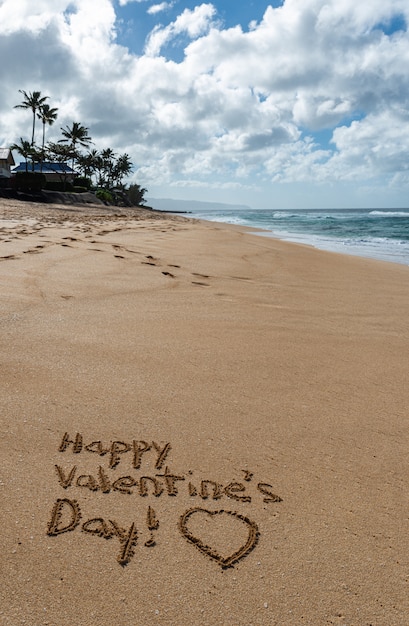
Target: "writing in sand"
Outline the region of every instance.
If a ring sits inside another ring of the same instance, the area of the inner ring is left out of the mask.
[[[114,493],[145,498],[171,497],[176,498],[196,498],[196,504],[201,501],[234,501],[241,504],[247,504],[256,501],[267,503],[280,502],[281,498],[274,493],[272,485],[261,481],[253,481],[254,474],[243,468],[241,480],[218,481],[208,478],[197,480],[193,478],[193,471],[173,472],[169,466],[169,456],[172,449],[171,444],[145,440],[113,441],[105,444],[100,440],[93,440],[86,444],[81,432],[72,437],[65,432],[58,448],[59,453],[65,453],[65,457],[74,455],[76,462],[69,465],[55,464],[55,472],[59,485],[65,490],[75,490],[75,496],[82,491],[106,494]],[[222,509],[216,511],[194,506],[184,511],[179,517],[177,526],[183,538],[194,545],[200,552],[219,564],[223,568],[231,567],[255,548],[259,538],[259,530],[256,523],[238,512]],[[127,565],[133,557],[140,533],[134,521],[125,527],[115,520],[99,515],[82,521],[81,506],[76,498],[57,498],[52,508],[47,534],[52,537],[79,529],[84,533],[106,539],[115,537],[119,540],[120,548],[117,559],[122,566]],[[209,541],[201,532],[201,525],[213,524],[222,535],[224,526],[230,535],[237,534],[238,542],[227,554],[222,554],[222,549],[209,546]],[[159,529],[160,522],[152,505],[148,505],[143,529],[149,531],[149,537],[142,543],[146,547],[153,547],[157,544],[154,533]],[[80,460],[95,454],[99,458],[94,471],[85,473],[78,467]],[[117,476],[119,466],[128,465],[128,474]]]

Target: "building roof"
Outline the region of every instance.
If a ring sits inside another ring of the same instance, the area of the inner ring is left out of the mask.
[[[71,168],[68,164],[64,163],[43,162],[42,165],[39,163],[34,163],[34,172],[41,172],[44,174],[66,174],[77,175],[77,172]],[[26,171],[26,163],[21,161],[18,166],[13,169],[13,173]],[[28,164],[28,170],[33,172],[33,167],[30,161]]]
[[[15,163],[11,150],[9,148],[1,147],[0,148],[0,160],[5,160],[6,162],[7,160],[10,165],[14,165]]]

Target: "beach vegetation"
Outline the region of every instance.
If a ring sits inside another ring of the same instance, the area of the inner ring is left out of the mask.
[[[147,191],[148,190],[135,183],[133,183],[126,189],[126,193],[130,201],[133,206],[142,206],[145,202],[144,196]]]
[[[52,126],[57,118],[58,109],[50,107],[46,102],[40,106],[37,116],[41,121],[43,126],[42,136],[41,155],[41,166],[43,162],[45,154],[45,133],[46,125]]]
[[[71,127],[67,126],[65,128],[61,128],[63,138],[59,140],[59,144],[66,144],[71,151],[72,165],[72,169],[74,169],[74,163],[79,153],[78,152],[77,145],[87,149],[92,142],[92,140],[88,133],[88,128],[82,125],[78,122],[73,122]]]
[[[84,188],[88,191],[90,189],[92,185],[92,181],[90,178],[86,177],[82,177],[78,176],[75,180],[75,186]]]
[[[45,153],[48,160],[53,163],[57,163],[63,166],[68,164],[69,161],[73,159],[74,153],[71,145],[67,145],[59,143],[55,143],[49,142],[45,149]],[[61,191],[66,191],[68,182],[72,175],[70,169],[62,167],[57,170],[63,187]]]
[[[32,111],[33,118],[32,119],[32,130],[31,145],[34,146],[35,140],[35,125],[37,113],[39,112],[44,105],[49,96],[42,96],[40,91],[28,92],[22,90],[18,90],[23,95],[23,99],[22,103],[18,104],[14,108],[28,109]]]
[[[25,162],[25,171],[28,172],[28,164],[29,160],[31,160],[33,152],[33,148],[31,143],[27,140],[20,138],[20,143],[14,143],[10,146],[10,150],[14,151],[24,158]]]
[[[106,204],[113,204],[114,198],[113,194],[109,191],[105,189],[97,189],[96,194],[95,192],[96,197]]]
[[[24,99],[14,107],[31,110],[33,115],[31,134],[31,142],[21,137],[19,142],[9,146],[24,158],[26,172],[30,170],[34,173],[35,163],[40,163],[40,173],[44,162],[59,164],[56,169],[61,181],[48,182],[46,188],[61,191],[75,190],[79,192],[91,191],[107,204],[134,206],[144,205],[146,189],[135,183],[128,186],[123,181],[133,172],[133,164],[128,153],[116,154],[112,148],[105,148],[99,151],[90,147],[93,143],[88,127],[76,121],[61,128],[61,139],[46,143],[46,127],[53,125],[58,116],[58,109],[47,104],[48,96],[43,96],[40,91],[27,92],[19,89]],[[42,121],[42,130],[41,147],[37,147],[35,135],[36,119]],[[76,181],[71,182],[72,170],[75,170]],[[64,169],[64,165],[70,164],[70,168]]]

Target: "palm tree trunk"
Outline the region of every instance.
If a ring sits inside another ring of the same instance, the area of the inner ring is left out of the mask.
[[[35,118],[36,114],[34,110],[33,113],[33,118],[32,135],[32,139],[31,143],[33,147],[34,146],[35,128]]]
[[[46,124],[44,120],[43,122],[43,126],[42,145],[41,158],[40,167],[40,171],[42,174],[43,166],[44,154],[45,136],[45,128]]]

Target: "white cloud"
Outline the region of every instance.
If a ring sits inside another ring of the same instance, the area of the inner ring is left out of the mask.
[[[268,188],[272,182],[329,183],[339,181],[385,181],[396,188],[408,186],[409,126],[409,45],[407,28],[387,36],[380,27],[398,16],[409,23],[409,6],[406,0],[373,0],[370,5],[350,0],[286,0],[280,8],[268,7],[262,20],[246,32],[240,27],[225,29],[218,23],[216,8],[210,3],[183,10],[172,23],[154,28],[147,41],[145,53],[138,56],[118,44],[116,36],[116,17],[113,0],[98,0],[98,12],[94,0],[3,0],[0,4],[0,58],[8,60],[0,65],[2,96],[0,103],[0,144],[7,144],[30,132],[30,114],[13,108],[20,100],[19,89],[39,90],[50,96],[50,104],[60,107],[57,123],[47,131],[50,138],[58,138],[59,128],[74,120],[88,125],[97,147],[111,146],[115,151],[129,152],[136,165],[136,179],[149,189],[159,181],[182,189],[203,187],[223,189]],[[181,63],[162,57],[165,45],[177,43],[189,39]],[[320,143],[321,131],[333,136],[333,144]],[[164,3],[151,6],[166,8]]]
[[[126,6],[128,4],[135,2],[139,3],[147,1],[148,0],[119,0],[119,5],[122,6]]]
[[[209,28],[216,11],[213,5],[209,4],[202,4],[193,10],[185,9],[182,14],[177,17],[177,19],[166,27],[158,26],[153,30],[147,42],[145,49],[145,53],[149,56],[154,56],[160,54],[161,48],[167,43],[180,34],[185,34],[192,39],[203,35]]]
[[[163,2],[159,4],[152,5],[147,11],[148,14],[154,15],[163,11],[165,11],[173,7],[174,6],[174,2]]]

